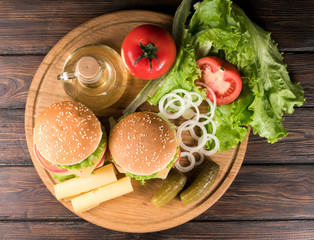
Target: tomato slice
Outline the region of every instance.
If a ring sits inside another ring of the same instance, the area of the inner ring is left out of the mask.
[[[36,144],[34,144],[34,151],[35,155],[38,160],[42,165],[45,169],[51,172],[58,173],[64,173],[69,171],[66,169],[62,169],[58,168],[55,164],[51,163],[41,155],[36,146]]]
[[[197,61],[197,63],[202,72],[202,77],[201,75],[200,81],[204,82],[207,86],[213,90],[216,96],[216,102],[218,105],[222,105],[230,103],[236,99],[239,95],[241,91],[242,87],[242,80],[239,72],[235,66],[219,58],[214,56],[205,57]],[[207,96],[213,103],[213,97],[211,93],[207,89]]]
[[[114,162],[111,156],[109,148],[107,148],[105,153],[106,157],[110,160],[109,161],[118,167],[120,167],[115,161]]]
[[[106,156],[106,152],[105,151],[102,157],[98,163],[95,168],[96,169],[102,166],[104,162]]]
[[[181,150],[179,149],[178,151],[179,155],[177,159],[173,165],[174,165],[180,160],[181,156]]]

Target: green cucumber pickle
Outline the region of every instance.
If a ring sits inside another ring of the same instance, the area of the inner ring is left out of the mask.
[[[186,182],[187,178],[186,176],[176,170],[171,170],[171,175],[162,187],[158,190],[156,194],[152,197],[151,202],[153,204],[157,207],[160,207],[172,200],[183,188]]]
[[[195,180],[193,181],[191,185],[180,194],[181,202],[182,200],[183,205],[188,205],[200,199],[211,187],[214,183],[219,171],[219,165],[214,162],[209,160],[205,160],[201,167],[202,168]]]

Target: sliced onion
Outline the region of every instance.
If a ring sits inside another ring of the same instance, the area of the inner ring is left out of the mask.
[[[218,138],[215,135],[211,134],[207,134],[200,137],[199,141],[201,141],[201,143],[205,140],[206,143],[207,141],[212,139],[213,141],[214,139],[215,145],[214,149],[210,150],[207,150],[203,148],[200,150],[203,154],[207,156],[211,155],[215,153],[219,150],[219,146],[220,146]]]
[[[202,103],[203,99],[202,99],[201,95],[195,92],[191,92],[189,93],[192,99],[192,102],[195,103],[196,106],[198,106]],[[193,95],[197,97],[197,101],[193,101]]]
[[[180,147],[186,151],[181,153],[181,157],[187,156],[190,163],[190,165],[186,167],[180,166],[180,159],[175,165],[178,170],[185,172],[192,170],[195,165],[200,165],[204,159],[204,155],[211,155],[215,153],[219,150],[219,142],[217,138],[214,134],[216,133],[216,126],[212,119],[214,117],[216,106],[216,97],[212,89],[211,89],[202,82],[196,84],[206,87],[213,97],[213,103],[207,97],[205,99],[211,110],[204,114],[200,114],[199,107],[202,102],[202,98],[201,95],[195,92],[191,92],[181,89],[177,89],[162,97],[159,103],[159,112],[169,119],[176,119],[182,116],[182,117],[188,120],[180,125],[177,130],[177,137],[182,139],[182,131],[189,131],[191,135],[197,142],[197,146],[193,147],[187,146],[182,140],[180,143]],[[204,148],[208,140],[215,140],[215,147],[211,150],[207,150]],[[199,127],[202,132],[202,136],[197,136],[194,129],[195,127]],[[205,125],[210,123],[212,124],[212,133],[208,133]],[[196,161],[193,153],[199,153],[200,159]],[[168,109],[178,111],[175,113],[169,113]],[[202,117],[206,121],[199,122]],[[196,111],[192,110],[193,107]]]
[[[190,165],[186,166],[187,167],[183,167],[180,163],[180,159],[175,165],[175,166],[179,171],[183,172],[187,172],[193,169],[195,165],[195,158],[192,153],[188,152],[181,152],[181,157],[187,156],[188,159],[190,163]]]
[[[192,109],[188,108],[189,109],[186,109],[182,116],[184,118],[188,120],[193,118],[195,114],[195,113]]]
[[[204,87],[211,93],[213,100],[213,102],[211,102],[206,96],[205,101],[209,104],[210,108],[210,112],[207,114],[212,118],[213,118],[216,108],[216,96],[213,90],[204,83],[200,82],[197,82],[197,85],[200,85]]]
[[[206,88],[211,94],[213,98],[213,102],[215,107],[216,107],[216,96],[213,90],[204,83],[202,82],[197,82],[197,85],[200,85]]]
[[[198,153],[200,157],[200,158],[197,162],[195,159],[195,165],[200,165],[204,160],[204,154],[201,152],[196,152],[194,153]]]
[[[199,116],[200,118],[204,118],[207,120],[205,121],[200,122],[204,125],[204,126],[210,123],[211,123],[213,129],[212,134],[213,134],[215,135],[217,127],[216,129],[216,126],[213,121],[212,118],[204,114],[200,114]],[[192,136],[193,133],[190,132]]]
[[[161,113],[162,114],[169,119],[174,119],[178,118],[183,114],[185,110],[184,106],[185,106],[184,100],[179,96],[175,94],[169,93],[162,97],[159,103],[159,110]],[[181,106],[180,110],[176,113],[171,113],[171,114],[167,112],[167,106],[169,106],[168,102],[166,105],[166,107],[164,107],[164,103],[169,96],[172,97],[176,98],[169,101],[181,101],[180,102]]]
[[[187,130],[189,130],[189,128],[197,126],[203,131],[203,134],[206,134],[207,132],[205,127],[199,122],[197,122],[193,120],[190,120],[183,122],[179,127],[177,131],[177,137],[181,139],[182,139],[182,131]],[[190,152],[195,152],[199,150],[205,146],[206,142],[206,138],[203,138],[203,140],[199,141],[197,146],[196,147],[192,147],[188,146],[181,141],[180,142],[180,147]]]

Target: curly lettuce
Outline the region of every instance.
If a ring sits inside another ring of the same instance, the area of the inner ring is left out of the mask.
[[[159,173],[157,172],[150,175],[139,175],[133,174],[129,172],[124,173],[131,178],[133,178],[141,182],[142,185],[144,185],[146,181],[157,177],[155,176]],[[168,164],[166,167],[166,168],[170,168],[173,167],[179,156],[179,152],[180,148],[179,145],[176,150],[176,152],[173,158]],[[116,161],[113,158],[111,154],[111,160],[117,165]]]
[[[299,83],[291,83],[282,55],[278,50],[277,45],[271,38],[270,33],[265,31],[250,20],[241,9],[228,0],[205,0],[196,5],[195,11],[188,24],[184,28],[182,36],[182,44],[175,65],[171,70],[166,80],[155,95],[148,100],[152,103],[157,104],[160,98],[174,89],[181,88],[190,91],[195,90],[195,81],[200,73],[196,66],[196,60],[207,55],[218,55],[236,66],[240,71],[243,82],[243,88],[239,97],[231,104],[217,106],[214,119],[217,129],[216,135],[220,142],[220,151],[225,151],[235,146],[243,140],[248,131],[247,125],[251,127],[254,133],[266,138],[272,144],[288,134],[282,124],[284,113],[292,114],[296,105],[300,107],[305,100],[303,90]],[[197,54],[204,46],[211,49],[203,54]],[[179,5],[189,7],[189,3]],[[212,142],[208,142],[207,147],[211,147]],[[191,3],[190,1],[184,0],[183,2]],[[206,128],[212,128],[209,124]],[[200,88],[196,90],[202,92]]]

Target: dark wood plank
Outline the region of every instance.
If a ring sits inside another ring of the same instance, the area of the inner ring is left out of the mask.
[[[292,81],[296,82],[300,82],[301,85],[304,90],[304,96],[306,100],[306,102],[302,105],[305,107],[314,107],[314,70],[313,66],[314,58],[314,54],[310,53],[306,54],[297,54],[287,53],[289,54],[284,54],[284,61],[287,65],[287,69],[289,72],[290,77]]]
[[[0,43],[0,54],[46,54],[54,44],[68,32],[79,25],[95,17],[108,13],[123,10],[133,9],[150,10],[173,14],[182,0],[160,1],[156,5],[156,1],[125,1],[97,0],[93,1],[83,0],[78,1],[74,0],[65,1],[61,2],[56,0],[50,1],[36,1],[38,0],[22,1],[17,0],[11,1],[0,0]]]
[[[249,140],[247,152],[243,164],[274,164],[278,163],[285,164],[285,163],[292,164],[314,163],[314,154],[313,150],[314,146],[314,128],[313,126],[314,112],[312,108],[303,108],[297,109],[293,115],[287,115],[284,124],[286,128],[290,133],[287,137],[274,144],[269,144],[266,140],[252,134],[251,135]],[[27,166],[33,166],[28,152],[24,130],[24,109],[0,109],[0,165]]]
[[[0,177],[1,181],[0,186],[1,191],[0,200],[2,206],[7,206],[0,208],[2,212],[0,215],[0,220],[37,219],[74,219],[78,217],[65,208],[62,204],[58,202],[45,186],[37,174],[35,168],[31,167],[2,167],[0,170]]]
[[[245,158],[243,164],[265,164],[288,163],[293,164],[314,163],[314,151],[313,153],[314,145],[314,113],[313,108],[301,108],[296,110],[292,115],[286,115],[284,125],[289,133],[288,136],[273,144],[268,143],[267,140],[251,133]]]
[[[34,75],[44,56],[0,56],[0,104],[1,108],[24,108],[26,101],[28,91],[32,80]]]
[[[3,79],[0,83],[0,108],[24,108],[27,96],[27,93],[33,77],[39,65],[43,58],[43,56],[0,56],[0,79]],[[314,54],[286,54],[285,58],[292,80],[296,82],[300,82],[305,92],[305,97],[307,100],[304,104],[305,107],[314,107],[314,68],[311,66],[314,61]]]
[[[16,109],[11,110],[1,109],[0,112],[0,165],[15,165],[13,166],[22,165],[32,165],[32,164],[28,150],[26,140],[24,124],[24,109]]]
[[[185,224],[168,230],[152,233],[138,234],[117,232],[112,230],[104,229],[86,222],[70,222],[0,222],[0,231],[4,239],[67,239],[83,240],[88,239],[109,239],[113,240],[118,239],[148,239],[152,240],[156,239],[206,239],[225,240],[230,239],[234,240],[243,239],[252,239],[267,240],[271,239],[284,240],[290,239],[299,240],[309,240],[314,238],[314,221],[291,221],[287,222],[283,221],[255,222],[198,222],[200,223],[190,222]]]
[[[82,23],[90,19],[106,13],[122,10],[131,9],[140,9],[157,11],[173,15],[182,0],[158,1],[158,5],[154,0],[144,1],[135,0],[131,1],[117,1],[101,0],[91,1],[83,0],[77,1],[73,0],[61,2],[56,0],[50,1],[38,1],[34,0],[26,1],[20,1],[16,0],[8,1],[1,0],[0,3],[0,54],[42,54],[47,53],[56,42],[68,32]],[[251,19],[267,30],[272,32],[281,49],[287,51],[314,51],[314,2],[305,0],[296,1],[292,0],[280,0],[276,1],[266,0],[260,0],[256,1],[248,0],[234,0],[234,2],[244,9]]]
[[[262,0],[255,1],[249,0],[234,0],[234,2],[240,6],[245,12],[249,18],[266,30],[272,32],[272,36],[279,44],[279,48],[283,51],[314,51],[314,24],[313,26],[314,18],[314,1],[304,0],[300,0],[296,1],[292,0],[278,0],[280,1]],[[308,26],[310,22],[312,26]]]
[[[235,220],[239,219],[246,220],[270,220],[274,219],[278,220],[291,219],[314,219],[314,191],[313,187],[314,181],[313,175],[314,165],[271,166],[271,165],[266,166],[261,165],[257,166],[242,166],[235,180],[231,186],[218,202],[199,217],[200,220]]]
[[[211,208],[195,219],[197,220],[267,220],[314,219],[314,191],[313,187],[314,181],[312,174],[314,170],[314,165],[301,165],[297,166],[242,166],[242,167],[235,181],[220,200]],[[0,200],[1,204],[6,207],[0,208],[0,220],[11,220],[28,219],[37,220],[42,219],[46,220],[79,219],[75,215],[63,207],[46,188],[33,168],[29,167],[2,167],[0,170],[0,187],[1,191]]]

